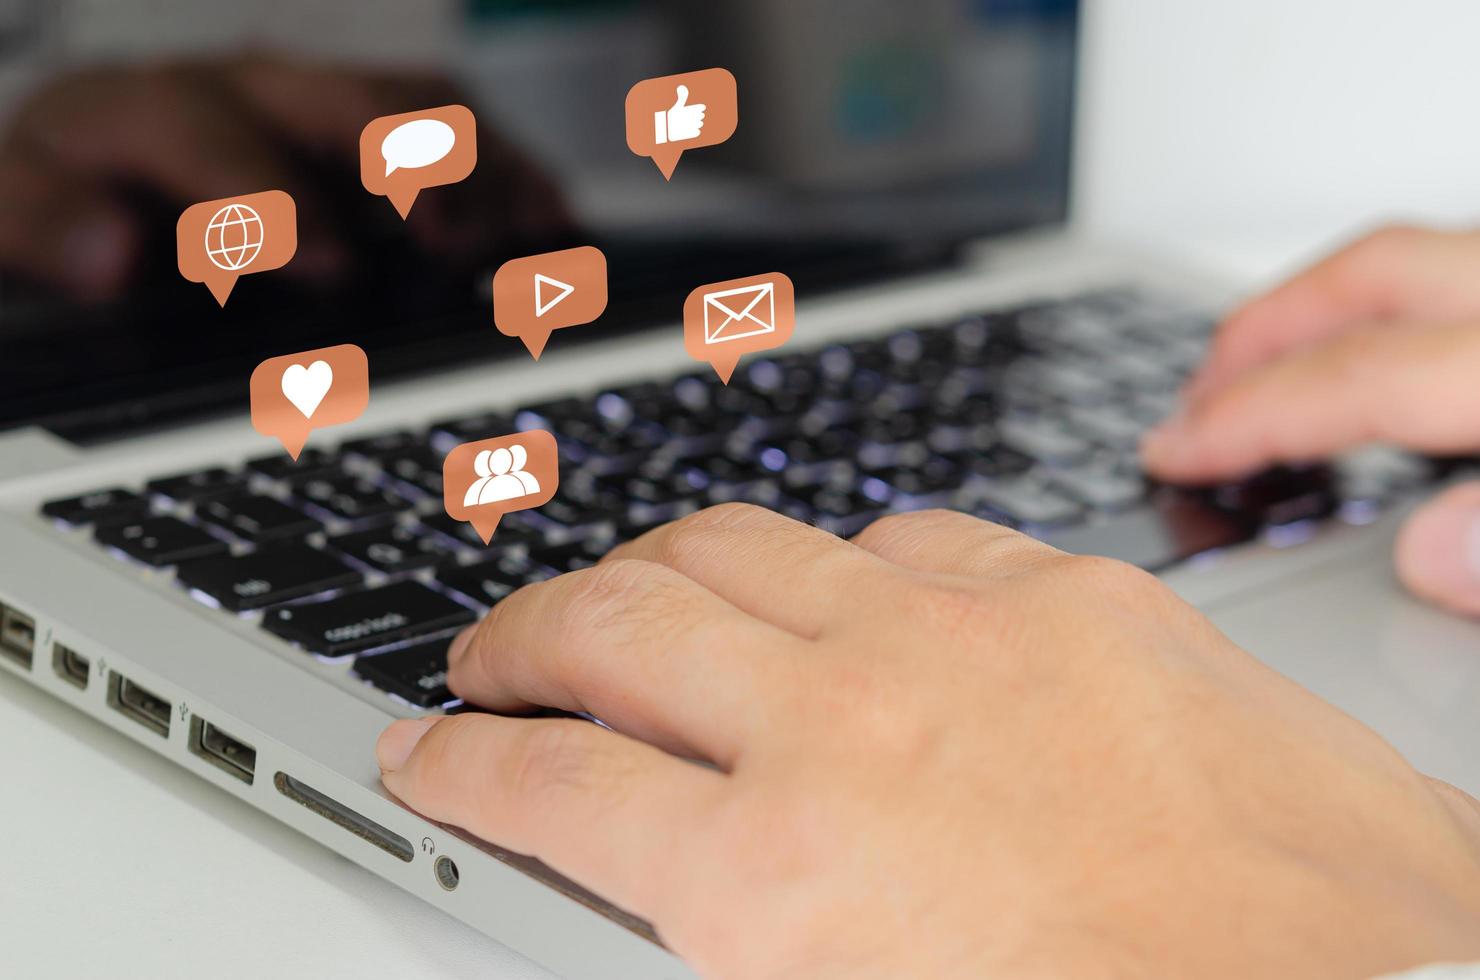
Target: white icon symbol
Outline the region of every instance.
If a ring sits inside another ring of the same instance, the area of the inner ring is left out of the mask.
[[[259,579],[252,579],[242,582],[235,583],[232,588],[237,595],[244,597],[253,597],[263,595],[270,591],[271,585],[266,581]]]
[[[296,364],[289,366],[282,375],[281,386],[284,396],[307,418],[311,418],[328,392],[333,383],[333,371],[330,365],[322,360],[317,360],[307,367]]]
[[[573,293],[575,287],[567,283],[536,273],[534,277],[535,285],[536,317],[541,317]],[[542,299],[542,288],[545,284],[560,289],[559,294],[548,300]]]
[[[698,138],[704,125],[704,118],[707,107],[704,103],[685,104],[690,92],[686,85],[677,85],[675,104],[666,111],[662,110],[654,112],[655,126],[655,142],[660,145],[665,143],[686,141]]]
[[[541,488],[536,478],[525,470],[527,453],[523,445],[515,444],[507,448],[480,451],[475,458],[473,466],[478,478],[468,489],[465,495],[464,506],[472,506],[499,502],[539,493]]]
[[[233,203],[222,207],[212,216],[205,230],[204,243],[207,256],[214,265],[225,271],[240,271],[253,262],[263,248],[264,228],[260,214],[249,206]]]
[[[775,284],[769,282],[703,294],[704,318],[704,340],[706,344],[716,344],[775,332]]]
[[[428,166],[445,158],[455,145],[456,134],[452,127],[443,121],[435,119],[420,119],[401,124],[386,135],[382,142],[381,152],[386,164],[386,177],[398,169],[415,169]]]

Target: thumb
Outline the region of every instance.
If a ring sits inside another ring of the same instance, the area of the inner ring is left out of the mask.
[[[1450,488],[1422,507],[1410,518],[1400,533],[1395,546],[1395,560],[1399,577],[1407,588],[1420,597],[1444,607],[1467,615],[1480,616],[1480,482],[1471,482]]]
[[[671,109],[677,109],[684,106],[689,95],[689,88],[685,85],[681,84],[677,86],[676,95],[676,100]]]

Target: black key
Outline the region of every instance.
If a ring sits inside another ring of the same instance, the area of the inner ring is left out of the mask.
[[[940,456],[932,456],[920,463],[909,465],[896,465],[864,470],[865,479],[879,479],[899,493],[909,496],[927,496],[951,492],[960,487],[967,475],[965,469],[952,461]]]
[[[176,575],[181,584],[208,596],[230,611],[243,611],[338,588],[361,584],[363,577],[338,558],[306,545],[295,543],[268,548],[251,554],[197,559],[179,564]]]
[[[448,449],[460,443],[508,435],[516,431],[514,420],[506,414],[494,412],[485,412],[470,416],[444,420],[430,425],[429,435],[440,445],[445,444]]]
[[[443,482],[443,457],[429,449],[419,448],[389,455],[381,459],[381,466],[386,474],[401,482],[438,497],[442,496]]]
[[[611,541],[609,536],[587,538],[532,550],[530,556],[532,560],[562,573],[589,567],[595,564],[610,547]]]
[[[1015,526],[1054,527],[1072,523],[1083,515],[1083,506],[1030,478],[1010,477],[991,481],[970,489],[970,494],[983,505],[978,515],[990,518],[1003,517]]]
[[[70,498],[46,502],[41,509],[43,514],[72,525],[94,524],[98,525],[113,524],[131,521],[146,515],[149,510],[149,502],[145,497],[124,488],[109,488]]]
[[[537,513],[543,518],[568,527],[576,527],[612,520],[621,515],[619,510],[595,509],[582,502],[571,498],[562,487],[550,500],[539,507]]]
[[[448,565],[438,570],[437,579],[447,587],[480,603],[491,606],[524,585],[543,580],[549,575],[541,569],[537,569],[527,560],[505,557],[461,566]]]
[[[115,548],[135,559],[154,566],[169,565],[191,559],[226,553],[229,549],[226,543],[201,529],[171,516],[159,516],[124,524],[96,528],[95,539],[105,547]]]
[[[365,478],[328,474],[303,478],[294,484],[293,495],[334,517],[357,521],[389,516],[405,509],[410,505],[406,501]]]
[[[546,533],[531,526],[519,517],[506,517],[499,522],[488,547],[499,551],[542,544]],[[467,522],[454,520],[442,510],[418,517],[422,526],[460,542],[484,548],[485,544],[478,532]]]
[[[339,452],[374,459],[420,447],[422,442],[415,434],[405,430],[395,430],[346,441],[339,446]]]
[[[262,625],[268,631],[317,654],[328,656],[337,656],[467,624],[476,619],[472,610],[419,582],[404,580],[377,588],[347,593],[324,601],[273,608],[264,615]]]
[[[279,538],[300,537],[322,529],[320,523],[302,512],[274,498],[245,492],[238,492],[229,495],[213,498],[199,504],[196,511],[201,518],[226,529],[246,540],[256,542]]]
[[[249,471],[273,480],[287,480],[310,474],[336,469],[339,461],[337,455],[331,454],[319,449],[310,447],[303,449],[296,461],[285,454],[276,454],[251,460],[246,463],[246,467]]]
[[[1331,471],[1324,466],[1298,470],[1284,467],[1277,467],[1249,479],[1219,487],[1212,491],[1214,504],[1262,524],[1276,526],[1329,516],[1337,507]]]
[[[1255,532],[1251,525],[1215,508],[1191,493],[1171,488],[1164,488],[1154,493],[1146,505],[1117,514],[1106,522],[1046,533],[1043,538],[1052,545],[1073,553],[1104,556],[1122,560],[1150,571],[1158,571],[1207,551],[1230,546],[1250,540]]]
[[[328,539],[328,544],[337,550],[377,570],[392,574],[431,566],[447,560],[453,555],[453,548],[441,537],[419,534],[413,528],[397,525],[332,537]]]
[[[190,502],[230,492],[241,487],[242,477],[220,466],[208,469],[152,480],[145,486],[148,491],[168,497],[177,502]]]
[[[437,639],[382,653],[356,658],[354,672],[379,689],[404,700],[417,707],[435,707],[455,699],[447,687],[447,656],[450,639]]]

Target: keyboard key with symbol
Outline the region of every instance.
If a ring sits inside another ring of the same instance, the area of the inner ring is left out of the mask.
[[[471,609],[416,581],[404,580],[377,588],[347,593],[322,601],[272,608],[264,616],[262,625],[268,631],[313,653],[326,656],[339,656],[425,634],[446,630],[472,622],[476,617]]]
[[[246,555],[209,557],[181,563],[176,572],[180,583],[209,597],[229,611],[243,611],[348,586],[361,584],[363,577],[338,558],[307,545],[294,543],[269,548]]]
[[[286,537],[300,537],[321,529],[321,524],[298,510],[272,497],[242,492],[209,499],[198,505],[197,512],[201,518],[228,530],[245,540],[253,542]]]
[[[122,488],[109,488],[74,497],[46,502],[41,509],[43,514],[71,525],[104,524],[126,522],[146,515],[149,510],[148,500],[135,492]]]
[[[336,536],[327,541],[331,547],[377,570],[392,574],[430,566],[449,560],[454,553],[451,545],[438,536],[419,534],[413,529],[405,526],[391,526],[382,528]]]
[[[398,697],[417,707],[436,707],[452,701],[454,697],[447,687],[447,653],[450,639],[442,638],[398,649],[357,658],[354,664],[354,672],[381,690]]]
[[[137,560],[153,566],[166,566],[186,560],[227,553],[228,547],[226,543],[203,530],[172,516],[159,516],[125,524],[100,527],[95,531],[95,538],[101,545],[114,548]]]

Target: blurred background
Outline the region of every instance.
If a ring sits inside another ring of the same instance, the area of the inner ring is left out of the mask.
[[[1266,277],[1382,219],[1470,223],[1480,216],[1480,130],[1471,39],[1480,35],[1480,7],[1469,0],[1179,2],[1175,0],[726,0],[434,0],[0,0],[0,346],[0,426],[39,420],[69,434],[109,433],[122,421],[163,420],[235,399],[238,379],[262,355],[355,339],[383,371],[429,369],[452,358],[490,356],[486,285],[505,258],[593,241],[608,250],[614,289],[609,315],[583,339],[632,324],[670,321],[688,288],[756,268],[786,268],[802,295],[944,261],[965,237],[1055,224],[1067,211],[1070,112],[1078,111],[1072,196],[1075,228],[1098,240],[1141,246]],[[300,253],[281,274],[248,281],[224,312],[174,272],[173,220],[187,203],[280,185],[299,201]],[[465,99],[480,116],[480,165],[469,182],[422,195],[407,225],[359,187],[352,147],[368,117]],[[635,79],[708,65],[727,65],[741,78],[741,128],[729,144],[686,156],[671,184],[626,149],[620,103]],[[1076,43],[1083,49],[1075,104],[1066,77]],[[181,367],[200,385],[180,391]]]
[[[1229,254],[1262,277],[1390,216],[1472,226],[1480,222],[1480,61],[1473,42],[1480,34],[1480,5],[1466,0],[1413,0],[1399,4],[1373,0],[1088,0],[1084,5],[1085,61],[1080,89],[1080,122],[1074,209],[1081,226],[1098,237],[1150,244],[1169,251]]]

